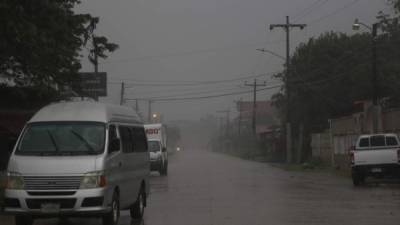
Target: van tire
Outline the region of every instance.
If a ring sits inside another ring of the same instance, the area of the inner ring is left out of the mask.
[[[103,216],[102,221],[103,225],[117,225],[119,221],[120,213],[119,196],[117,192],[114,192],[111,204],[111,211]]]
[[[18,225],[32,225],[33,223],[34,222],[32,217],[28,216],[15,216],[15,224]]]
[[[136,202],[131,206],[130,210],[130,214],[131,218],[136,220],[140,220],[143,218],[145,206],[146,206],[146,195],[143,187],[142,187],[137,198]]]

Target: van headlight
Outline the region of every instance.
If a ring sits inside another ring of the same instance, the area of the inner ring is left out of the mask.
[[[107,183],[106,180],[106,176],[105,178],[104,172],[100,171],[96,172],[90,172],[83,175],[80,186],[80,189],[89,189],[105,187]]]
[[[22,190],[24,189],[24,181],[23,177],[20,173],[14,172],[8,172],[7,175],[7,183],[6,187],[7,189]]]

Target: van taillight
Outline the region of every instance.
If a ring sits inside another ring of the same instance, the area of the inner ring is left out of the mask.
[[[354,164],[355,162],[354,152],[350,152],[350,156],[351,164]]]

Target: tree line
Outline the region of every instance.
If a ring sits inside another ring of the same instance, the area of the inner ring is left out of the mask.
[[[296,49],[290,60],[290,70],[288,75],[283,72],[276,75],[277,78],[281,79],[290,90],[290,100],[289,109],[287,109],[287,90],[283,89],[272,97],[273,102],[279,109],[284,117],[288,110],[294,113],[289,113],[291,122],[294,128],[295,135],[298,134],[299,126],[304,126],[306,136],[309,140],[310,133],[322,131],[328,127],[328,119],[351,114],[354,109],[354,101],[371,100],[373,91],[372,66],[372,35],[370,30],[365,28],[364,32],[350,34],[335,32],[327,32],[317,37],[310,38],[307,42],[300,44]],[[389,107],[400,107],[400,25],[399,21],[400,13],[400,0],[387,1],[393,6],[394,13],[390,15],[379,12],[376,17],[378,25],[378,34],[376,38],[378,78],[377,82],[378,86],[379,104]],[[282,117],[283,122],[287,118]]]
[[[39,93],[68,84],[76,79],[81,66],[82,51],[88,48],[89,59],[93,64],[95,54],[100,58],[106,58],[107,54],[116,50],[119,46],[110,42],[105,36],[95,35],[96,26],[99,22],[99,18],[88,14],[79,14],[74,11],[75,7],[81,3],[79,0],[14,0],[10,1],[2,0],[0,4],[0,21],[2,25],[0,29],[0,76],[3,82],[1,86],[3,92],[7,91],[9,84],[13,86],[39,90]],[[10,93],[11,97],[16,93]],[[1,97],[4,101],[7,97]],[[53,96],[52,90],[49,95]]]

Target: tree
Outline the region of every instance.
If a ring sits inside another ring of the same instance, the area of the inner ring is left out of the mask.
[[[276,75],[289,84],[291,95],[290,108],[289,110],[297,113],[291,113],[291,122],[295,125],[301,123],[307,124],[314,127],[318,130],[326,126],[328,119],[336,116],[345,114],[351,110],[353,101],[357,100],[366,99],[371,96],[370,67],[371,52],[369,47],[371,38],[368,34],[359,34],[351,36],[340,33],[329,32],[324,34],[317,38],[312,38],[306,43],[301,44],[296,50],[291,60],[291,71],[289,79],[283,74]],[[273,97],[274,104],[278,106],[282,111],[286,112],[286,95],[282,92]]]
[[[82,49],[87,43],[88,37],[92,36],[94,29],[89,25],[94,21],[98,24],[98,19],[94,18],[89,14],[76,14],[73,10],[76,5],[81,2],[78,0],[16,0],[10,1],[2,0],[0,3],[0,22],[2,25],[0,32],[0,75],[12,81],[18,86],[49,86],[55,84],[64,84],[74,79],[81,67],[80,58],[80,53]],[[96,50],[100,57],[106,57],[105,52],[115,50],[117,46],[108,42],[105,37],[95,37],[99,39],[100,47]]]

